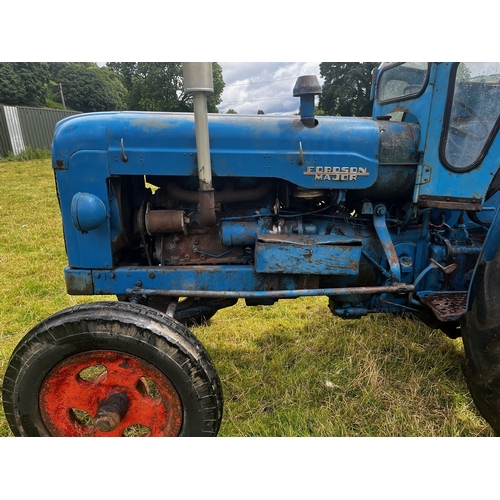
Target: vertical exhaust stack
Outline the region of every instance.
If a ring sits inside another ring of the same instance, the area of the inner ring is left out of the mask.
[[[193,98],[197,155],[199,183],[199,210],[202,224],[207,227],[213,227],[216,222],[214,190],[212,184],[212,177],[208,128],[207,103],[207,93],[213,93],[213,85],[212,62],[183,62],[183,76],[185,92],[193,94]]]

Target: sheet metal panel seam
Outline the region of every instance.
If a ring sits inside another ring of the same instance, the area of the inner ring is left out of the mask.
[[[3,107],[6,119],[7,125],[8,130],[11,141],[12,147],[12,152],[16,155],[22,152],[25,148],[21,126],[20,124],[18,111],[16,107],[6,106]]]
[[[3,110],[4,106],[0,106],[0,157],[6,157],[9,151],[12,151],[12,147],[10,139],[9,131],[8,131],[6,118]]]

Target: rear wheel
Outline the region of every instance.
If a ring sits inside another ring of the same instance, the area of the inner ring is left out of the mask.
[[[500,296],[500,251],[491,261],[481,263],[478,267],[474,280],[474,289],[475,297],[470,311],[463,316],[461,322],[461,329],[466,357],[463,367],[464,374],[473,399],[480,412],[493,429],[497,435],[500,435]]]
[[[5,414],[13,433],[18,436],[215,436],[219,430],[222,414],[222,392],[220,382],[210,358],[201,344],[186,327],[149,307],[117,302],[103,302],[88,304],[59,312],[39,324],[19,343],[11,357],[5,376],[2,392]]]

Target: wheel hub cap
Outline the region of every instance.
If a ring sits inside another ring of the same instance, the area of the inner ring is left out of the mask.
[[[180,399],[170,380],[158,369],[149,363],[137,357],[120,352],[100,350],[87,352],[71,356],[53,368],[42,383],[39,400],[42,418],[49,432],[54,436],[175,436],[179,434],[182,424],[182,407]]]

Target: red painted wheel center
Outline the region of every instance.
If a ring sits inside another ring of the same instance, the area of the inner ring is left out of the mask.
[[[159,370],[149,363],[132,355],[114,351],[95,350],[69,357],[54,367],[43,381],[39,399],[42,418],[49,432],[54,436],[127,436],[131,435],[152,436],[175,436],[179,434],[182,423],[182,407],[180,399],[170,380]],[[95,425],[94,419],[99,412],[99,417],[108,410],[109,403],[117,395],[124,395],[127,404],[121,408],[120,415],[109,413],[118,423],[111,431],[104,432]]]

